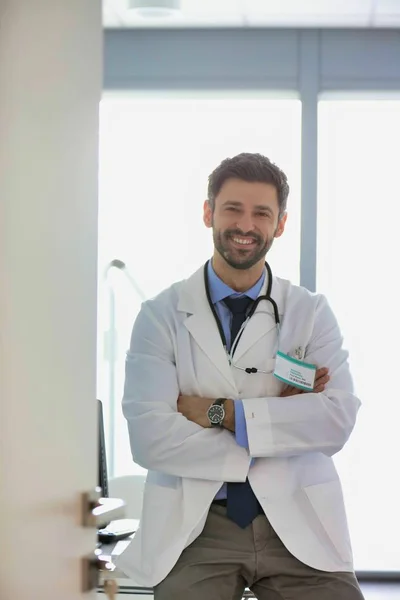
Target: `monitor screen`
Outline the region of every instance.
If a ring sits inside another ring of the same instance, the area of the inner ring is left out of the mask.
[[[106,453],[106,449],[104,428],[103,407],[102,402],[98,399],[98,485],[102,490],[102,497],[109,497],[108,486],[107,464]]]

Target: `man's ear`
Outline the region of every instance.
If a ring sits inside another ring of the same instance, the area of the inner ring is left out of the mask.
[[[209,200],[205,200],[203,207],[203,221],[207,228],[211,228],[212,226],[213,217],[213,213]]]
[[[287,213],[285,212],[279,219],[277,228],[275,232],[274,237],[276,238],[280,237],[283,233],[284,232],[287,219]]]

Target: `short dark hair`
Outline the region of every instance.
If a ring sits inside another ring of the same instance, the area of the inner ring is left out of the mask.
[[[286,210],[289,187],[286,174],[266,157],[258,153],[242,153],[234,157],[225,159],[210,175],[208,179],[208,200],[213,212],[215,208],[215,200],[225,181],[231,178],[235,178],[250,182],[258,182],[272,184],[277,190],[279,209],[279,217],[281,217]]]

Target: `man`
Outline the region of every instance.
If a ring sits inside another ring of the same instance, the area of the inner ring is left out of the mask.
[[[141,523],[137,536],[116,563],[140,585],[153,586],[156,600],[189,599],[239,600],[248,586],[259,600],[358,600],[362,598],[352,567],[352,557],[340,483],[331,457],[345,445],[353,429],[360,403],[353,393],[353,386],[339,328],[325,298],[273,276],[264,259],[274,240],[283,234],[287,218],[286,206],[289,189],[285,174],[267,158],[257,154],[243,154],[226,160],[210,175],[208,197],[204,205],[204,224],[213,230],[214,250],[212,260],[186,280],[175,284],[144,305],[136,320],[127,359],[123,410],[127,419],[134,461],[148,470]]]

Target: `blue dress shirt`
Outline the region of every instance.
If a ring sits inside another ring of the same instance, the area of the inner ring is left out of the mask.
[[[222,326],[227,344],[227,349],[230,350],[231,342],[230,328],[231,328],[232,315],[230,311],[223,301],[227,297],[237,298],[247,296],[254,300],[259,296],[261,290],[265,280],[265,270],[255,285],[245,292],[236,292],[226,284],[218,277],[213,268],[210,260],[208,264],[208,281],[211,300],[214,305]],[[248,437],[243,405],[242,400],[234,400],[235,408],[235,435],[237,443],[243,447],[248,448]],[[226,485],[224,485],[218,493],[215,499],[222,499],[226,498]]]

